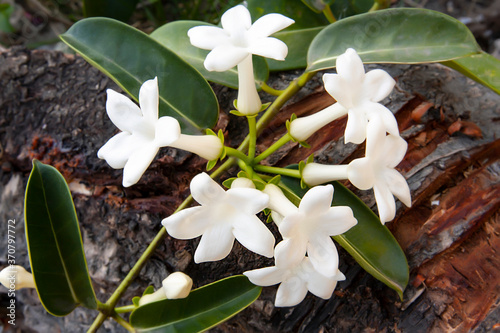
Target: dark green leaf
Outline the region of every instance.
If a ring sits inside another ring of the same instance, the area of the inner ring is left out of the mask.
[[[186,299],[164,300],[147,304],[137,309],[131,314],[130,323],[140,332],[167,332],[171,333],[184,332],[201,332],[213,327],[235,315],[255,301],[260,296],[261,288],[252,284],[245,276],[240,275],[227,278],[202,287],[192,291]]]
[[[128,20],[133,13],[139,0],[83,0],[83,12],[85,17],[97,17],[97,16],[113,18],[124,22]]]
[[[337,20],[343,19],[350,16],[356,15],[367,12],[373,6],[374,2],[373,0],[335,0],[331,5],[331,9],[333,13]]]
[[[312,10],[317,13],[321,13],[325,8],[327,4],[328,5],[334,0],[300,0]]]
[[[202,129],[214,126],[218,117],[218,103],[214,93],[207,81],[191,66],[174,53],[140,31],[121,22],[106,18],[88,18],[80,21],[73,25],[65,34],[61,35],[61,39],[93,65],[113,79],[120,86],[136,100],[141,86],[144,82],[157,76],[158,80],[160,96],[160,116],[168,115],[178,119],[185,132],[196,133]]]
[[[205,69],[203,63],[209,51],[192,46],[187,35],[187,31],[192,27],[204,25],[214,26],[208,23],[197,21],[176,21],[164,25],[153,32],[150,36],[164,46],[170,49],[195,68],[208,80],[214,82],[236,89],[238,88],[238,77],[237,68],[235,67],[228,71],[223,72],[209,71]],[[260,87],[268,78],[268,70],[266,62],[262,57],[253,56],[254,70],[257,87]]]
[[[445,62],[443,64],[456,70],[470,78],[500,94],[500,60],[486,53],[482,52],[482,53]]]
[[[384,10],[358,15],[344,19],[330,25],[324,29],[315,37],[310,46],[308,54],[308,71],[315,71],[335,67],[336,58],[345,52],[347,48],[354,48],[365,63],[409,63],[440,62],[470,55],[481,51],[472,34],[463,23],[453,18],[444,14],[429,10],[412,8],[397,8]]]
[[[339,183],[334,181],[334,194],[332,206],[349,206],[353,211],[355,217],[358,221],[358,224],[345,233],[341,235],[333,237],[343,248],[347,250],[360,265],[370,274],[391,288],[398,292],[401,298],[404,290],[408,282],[409,274],[408,265],[404,253],[394,237],[386,227],[382,225],[378,217],[356,196],[350,191]],[[282,185],[285,189],[285,193],[297,206],[307,189],[301,189],[300,180],[282,176]]]
[[[47,311],[55,316],[63,316],[68,314],[80,304],[92,309],[97,309],[97,303],[88,272],[86,260],[84,255],[82,241],[75,210],[69,189],[63,177],[55,168],[34,160],[33,167],[27,186],[25,200],[25,212],[26,234],[31,267],[40,300]]]
[[[0,3],[0,31],[7,33],[11,33],[14,32],[14,29],[10,23],[10,17],[14,10],[14,9],[11,5],[6,3],[2,3],[1,5]]]

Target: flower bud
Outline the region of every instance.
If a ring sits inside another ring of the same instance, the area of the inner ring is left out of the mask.
[[[26,271],[24,267],[16,265],[10,265],[3,269],[0,273],[0,281],[6,288],[18,290],[24,288],[36,288],[32,274]]]
[[[164,291],[168,299],[175,299],[184,298],[188,296],[192,288],[193,281],[189,276],[181,272],[174,272],[162,281]]]

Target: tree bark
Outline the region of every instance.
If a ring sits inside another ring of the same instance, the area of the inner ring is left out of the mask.
[[[213,332],[355,332],[359,331],[388,332],[486,332],[499,328],[500,260],[496,252],[500,247],[500,187],[499,96],[442,65],[420,65],[378,66],[371,65],[367,68],[384,67],[397,81],[397,87],[383,103],[396,114],[402,135],[409,143],[408,154],[398,167],[408,180],[414,203],[410,209],[399,204],[396,220],[387,224],[406,253],[410,267],[410,282],[401,301],[396,293],[363,271],[345,251],[340,250],[341,269],[348,278],[338,286],[331,300],[323,300],[309,294],[300,305],[289,308],[274,308],[273,303],[277,287],[265,287],[259,300]],[[204,170],[205,162],[192,154],[174,149],[163,149],[137,185],[125,189],[121,185],[121,170],[114,170],[96,156],[96,151],[117,131],[105,113],[106,89],[120,90],[114,83],[79,57],[60,53],[14,48],[0,54],[0,88],[1,198],[0,209],[1,221],[16,219],[16,263],[29,267],[23,224],[23,195],[33,158],[57,167],[68,181],[74,197],[90,272],[97,296],[104,303],[159,230],[161,219],[169,215],[189,193],[189,182],[194,175]],[[199,240],[185,241],[167,237],[122,299],[123,306],[151,284],[157,287],[169,272],[183,271],[190,275],[198,286],[250,269],[272,265],[273,261],[254,254],[237,244],[227,259],[214,263],[194,264],[192,256]],[[364,146],[343,145],[344,118],[327,126],[308,140],[312,149],[305,149],[292,142],[263,162],[271,165],[284,166],[304,159],[314,152],[316,161],[324,163],[345,163],[364,154]],[[18,309],[15,330],[84,332],[98,313],[80,307],[63,319],[45,313],[34,290],[22,290],[17,293]],[[311,114],[334,102],[323,89],[319,74],[294,100],[287,104],[260,137],[257,148],[262,150],[286,132],[285,122],[293,112],[298,116]],[[236,93],[230,89],[213,85],[221,103],[221,118],[217,126],[225,132],[227,144],[236,146],[247,133],[244,122],[228,113]],[[276,87],[297,77],[296,71],[273,76],[271,84]],[[0,265],[6,264],[7,236],[0,237]],[[366,203],[375,209],[372,191],[356,191]],[[101,331],[122,332],[121,328],[108,319]],[[3,291],[0,295],[0,305],[9,300]]]

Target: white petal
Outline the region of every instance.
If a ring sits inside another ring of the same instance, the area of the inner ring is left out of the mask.
[[[256,285],[261,286],[269,286],[277,284],[281,282],[284,274],[284,270],[282,270],[277,267],[273,266],[274,267],[267,267],[253,270],[244,272],[243,274],[248,277],[251,282]]]
[[[325,276],[330,277],[334,276],[338,269],[339,259],[337,250],[335,245],[330,237],[326,235],[318,235],[310,240],[307,246],[307,250],[308,256],[310,260],[316,271],[317,271]]]
[[[399,136],[398,124],[394,115],[390,110],[381,104],[377,103],[368,102],[362,107],[366,107],[366,111],[369,121],[373,121],[375,118],[379,118],[383,123],[384,131],[389,133],[395,136]]]
[[[352,108],[354,106],[353,101],[355,91],[357,87],[353,87],[342,77],[338,74],[324,74],[323,76],[324,86],[326,91],[340,104],[345,108],[348,109]]]
[[[162,285],[166,296],[169,299],[177,299],[184,298],[188,296],[192,288],[193,282],[189,276],[184,273],[180,272],[174,272],[169,275],[162,281]]]
[[[139,147],[141,142],[137,141],[136,138],[127,132],[120,132],[107,141],[107,143],[100,148],[97,154],[99,158],[104,159],[111,167],[115,169],[119,169],[124,167],[129,157],[133,152],[133,151]]]
[[[374,190],[375,198],[377,205],[379,214],[382,224],[386,224],[384,223],[390,221],[395,217],[396,208],[395,207],[395,201],[392,193],[389,189],[388,186],[382,183],[376,183],[373,188]]]
[[[151,124],[155,123],[158,119],[158,105],[159,101],[158,82],[156,76],[154,79],[150,80],[144,82],[141,87],[139,93],[139,104],[143,115],[146,120]]]
[[[337,284],[337,279],[333,278],[329,278],[321,274],[314,269],[310,263],[308,264],[312,267],[308,269],[307,280],[307,287],[309,291],[315,295],[324,299],[329,299],[332,295],[335,288]]]
[[[242,5],[237,6],[233,7],[228,10],[222,15],[221,20],[221,24],[224,30],[231,31],[238,30],[243,28],[248,30],[252,25],[250,13],[246,7]]]
[[[275,304],[276,307],[285,307],[294,306],[300,303],[304,299],[307,294],[307,287],[306,282],[301,279],[297,276],[292,276],[285,281],[281,283],[279,287],[276,295]]]
[[[307,247],[307,242],[300,238],[291,238],[285,239],[276,245],[275,250],[275,258],[276,266],[282,269],[289,269],[293,267],[298,265],[302,261],[305,256]]]
[[[359,189],[366,190],[372,188],[375,181],[375,176],[373,168],[373,163],[370,158],[365,157],[363,158],[356,159],[349,163],[347,175],[348,174],[349,181],[355,186]]]
[[[229,70],[237,65],[246,58],[249,54],[245,48],[237,47],[230,45],[222,45],[214,48],[207,56],[204,62],[205,68],[210,71],[216,71],[220,72]]]
[[[299,206],[299,211],[307,216],[316,216],[325,213],[331,207],[333,195],[334,190],[332,184],[321,186],[316,186],[308,190],[302,199]]]
[[[271,58],[277,60],[285,60],[288,53],[288,49],[287,45],[283,42],[275,38],[269,37],[268,38],[264,38],[252,41],[250,43],[247,49],[250,53],[264,57]]]
[[[288,199],[283,193],[281,189],[277,186],[273,184],[267,184],[263,192],[269,195],[269,201],[268,208],[279,213],[282,216],[286,216],[294,213],[298,211],[297,207],[292,203]]]
[[[408,207],[411,207],[411,196],[409,187],[405,179],[397,170],[393,169],[387,169],[384,173],[384,177],[389,189],[392,193],[395,196]]]
[[[205,215],[206,207],[198,206],[184,209],[162,220],[162,224],[170,235],[178,239],[193,239],[203,234],[207,228],[211,225],[212,221],[209,220],[206,213]]]
[[[365,114],[361,110],[353,109],[348,110],[348,118],[345,131],[344,139],[345,143],[351,142],[356,144],[360,144],[365,140],[366,136],[366,132],[367,120]]]
[[[251,251],[264,256],[271,258],[274,256],[274,248],[275,240],[273,235],[270,231],[256,215],[246,215],[240,214],[233,223],[233,233],[236,239],[244,246]]]
[[[363,94],[369,97],[369,100],[373,102],[378,102],[382,100],[390,94],[396,83],[394,79],[386,72],[380,69],[376,69],[369,72],[365,75],[364,81],[362,87],[359,87],[364,90]]]
[[[350,48],[346,50],[346,52],[338,57],[336,63],[336,67],[337,73],[343,77],[349,84],[357,86],[357,89],[360,89],[364,78],[365,73],[363,65],[361,59],[354,49]]]
[[[188,35],[190,39],[190,43],[194,46],[203,49],[207,50],[211,50],[220,45],[225,45],[230,43],[229,36],[226,31],[218,27],[212,26],[198,26],[192,28],[188,30]]]
[[[174,117],[165,116],[158,119],[155,124],[155,141],[157,145],[161,147],[168,146],[179,138],[181,134],[181,130],[180,126],[178,122]]]
[[[225,197],[226,192],[222,188],[222,187],[205,173],[200,173],[194,177],[191,181],[190,186],[191,193],[193,197],[196,201],[202,205],[209,205],[213,202]]]
[[[254,215],[258,213],[266,208],[269,202],[269,196],[266,194],[258,190],[249,188],[232,188],[227,191],[227,199],[230,203],[241,211],[247,213],[245,214]]]
[[[384,139],[386,140],[385,145],[385,149],[387,152],[391,152],[387,157],[385,161],[385,165],[391,168],[395,168],[403,159],[406,153],[408,144],[404,139],[399,136],[389,135]]]
[[[148,145],[143,145],[138,149],[135,150],[130,156],[124,168],[123,173],[123,180],[122,182],[124,187],[128,187],[138,182],[141,177],[153,160],[157,153],[159,149],[159,147],[153,144],[146,144]]]
[[[250,34],[257,37],[266,37],[279,31],[289,26],[295,22],[295,21],[283,15],[275,13],[271,13],[263,16],[256,20],[250,28],[249,31]]]
[[[284,238],[293,238],[298,239],[299,237],[306,236],[301,233],[302,230],[301,225],[308,222],[308,218],[304,213],[296,212],[285,216],[281,223],[280,222],[279,230],[281,234]]]
[[[318,228],[318,233],[322,233],[326,235],[333,236],[339,235],[344,233],[350,229],[357,224],[357,220],[354,218],[352,209],[347,206],[336,206],[334,207],[330,207],[327,213],[320,218],[324,221]]]
[[[120,130],[132,133],[139,126],[143,123],[142,113],[139,107],[128,98],[108,88],[107,93],[106,109],[109,117],[115,126],[117,126]]]
[[[383,121],[380,117],[372,117],[370,121],[366,127],[366,135],[367,139],[366,146],[366,156],[371,158],[371,163],[375,163],[384,165],[386,163],[381,163],[381,161],[385,160],[390,153],[391,152],[386,151],[386,130],[384,126]]]
[[[220,260],[226,257],[230,252],[233,246],[234,238],[231,225],[227,224],[219,224],[205,231],[195,252],[194,261],[197,263]]]

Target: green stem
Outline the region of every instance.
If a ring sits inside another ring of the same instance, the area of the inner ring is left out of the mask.
[[[332,11],[331,10],[330,6],[326,5],[323,11],[323,13],[330,23],[335,23],[337,21]]]
[[[370,8],[369,12],[371,12],[383,9],[388,8],[390,4],[390,1],[386,0],[376,0],[371,8]]]
[[[278,96],[282,94],[284,90],[278,90],[273,88],[269,86],[265,83],[262,83],[261,87],[263,91],[269,94],[276,96]]]
[[[254,168],[257,171],[269,173],[282,175],[300,179],[301,178],[300,171],[298,170],[290,169],[275,167],[260,165],[255,165]]]
[[[119,314],[122,313],[126,313],[134,311],[137,307],[133,304],[125,306],[115,308],[115,312]]]
[[[254,164],[256,164],[263,160],[269,156],[280,148],[292,139],[289,133],[287,133],[277,141],[263,152],[254,159]]]
[[[248,156],[252,161],[255,156],[256,144],[257,135],[256,132],[256,117],[252,116],[248,116],[247,118],[249,127],[249,141]]]
[[[118,314],[114,313],[112,316],[113,319],[117,322],[129,332],[135,332],[135,329],[126,321],[120,316]]]
[[[229,147],[225,147],[226,153],[229,157],[230,156],[240,159],[238,160],[241,160],[247,164],[251,164],[251,161],[249,157],[239,150]]]

